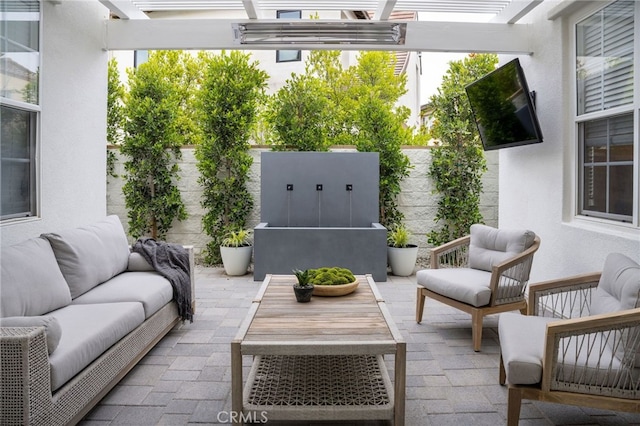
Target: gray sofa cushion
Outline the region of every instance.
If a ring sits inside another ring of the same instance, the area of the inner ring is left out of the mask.
[[[75,298],[97,285],[126,270],[129,258],[129,246],[121,222],[117,216],[110,216],[92,225],[41,235],[50,242],[61,270],[70,288],[71,297]]]
[[[136,302],[99,304],[87,305],[70,305],[51,313],[59,322],[63,331],[58,348],[50,356],[52,390],[56,390],[86,367],[110,347],[144,322],[144,311],[142,305]]]
[[[486,305],[490,302],[491,293],[490,284],[491,273],[481,270],[466,268],[448,268],[444,269],[426,269],[420,270],[416,273],[417,283],[418,284],[434,292],[459,301],[478,307]]]
[[[33,238],[12,246],[3,247],[1,252],[0,293],[0,316],[4,317],[19,316],[35,316],[42,315],[69,304],[71,300],[69,288],[60,270],[50,244],[43,238]]]
[[[535,239],[535,233],[529,230],[511,229],[498,229],[480,224],[473,224],[470,229],[469,264],[469,268],[491,271],[493,266],[511,258],[529,248],[533,243]]]
[[[72,304],[85,304],[100,303],[123,302],[139,302],[143,304],[145,314],[145,318],[148,318],[173,299],[173,289],[169,281],[155,272],[124,272],[101,284],[73,300]]]
[[[48,353],[51,354],[57,347],[61,338],[62,330],[58,321],[54,316],[19,316],[17,317],[12,317],[0,318],[0,327],[44,327]]]
[[[147,262],[147,261],[140,253],[132,252],[129,256],[127,271],[135,272],[138,271],[154,271],[153,266]]]

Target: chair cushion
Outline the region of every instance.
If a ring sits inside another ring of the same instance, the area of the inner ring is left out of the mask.
[[[631,259],[619,253],[611,253],[606,257],[601,276],[597,287],[593,295],[590,310],[590,315],[603,314],[640,307],[640,265]],[[623,344],[615,348],[616,354],[619,359],[623,359],[625,355],[626,349]],[[636,365],[640,366],[640,347],[630,350],[635,350]],[[607,343],[612,347],[616,344],[610,340]]]
[[[469,264],[469,268],[491,271],[493,266],[509,259],[522,252],[531,246],[535,239],[535,233],[529,230],[511,229],[498,229],[480,224],[473,224],[470,229]]]
[[[481,270],[466,268],[446,268],[444,269],[428,269],[420,270],[416,273],[417,283],[418,284],[434,292],[442,295],[468,304],[476,307],[480,307],[489,304],[491,296],[490,283],[491,273]]]
[[[555,376],[558,381],[568,383],[557,385],[554,389],[572,391],[578,385],[585,387],[594,386],[613,386],[627,374],[621,370],[621,363],[613,354],[612,349],[604,342],[611,340],[601,333],[592,333],[587,335],[561,339]],[[542,378],[542,361],[545,348],[546,328],[548,323],[562,321],[556,318],[546,317],[527,316],[511,313],[504,313],[499,316],[498,330],[503,361],[508,382],[512,384],[529,385],[539,383]],[[635,371],[636,379],[639,371]]]
[[[501,351],[508,383],[526,385],[540,383],[542,374],[542,361],[545,344],[546,324],[558,319],[547,317],[527,316],[514,313],[503,313],[499,315],[498,329]]]
[[[125,302],[138,302],[142,303],[145,313],[145,318],[148,318],[173,299],[173,289],[169,281],[155,272],[124,272],[97,286],[73,300],[72,304],[85,304],[102,303]]]
[[[50,355],[51,377],[51,383],[53,392],[81,371],[108,349],[144,322],[144,311],[142,305],[137,302],[128,302],[126,303],[115,303],[84,305],[70,305],[51,313],[59,322],[63,331],[58,348]]]
[[[72,301],[68,285],[57,263],[51,245],[44,238],[33,238],[12,246],[3,247],[0,256],[1,262],[0,283],[0,316],[4,317],[23,316],[39,316],[67,305]]]
[[[54,316],[19,316],[17,317],[12,317],[0,318],[0,327],[44,327],[48,353],[51,354],[57,347],[61,338],[62,332],[59,322]]]
[[[54,233],[43,234],[42,236],[50,242],[61,270],[68,284],[72,298],[76,298],[97,285],[126,270],[129,258],[129,248],[126,236],[118,216],[113,215],[91,225]]]
[[[606,257],[600,280],[593,296],[590,310],[590,314],[601,314],[636,308],[640,306],[640,265],[624,255],[617,253],[611,253]]]

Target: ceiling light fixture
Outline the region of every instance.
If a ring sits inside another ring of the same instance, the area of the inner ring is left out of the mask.
[[[232,27],[235,43],[245,45],[260,45],[285,44],[290,45],[313,44],[361,44],[384,45],[404,45],[406,33],[406,23],[371,21],[360,22],[356,21],[302,21],[298,20],[289,22],[278,21],[276,22],[259,22],[233,23]]]

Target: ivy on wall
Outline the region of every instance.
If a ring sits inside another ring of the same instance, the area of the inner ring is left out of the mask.
[[[450,62],[449,68],[436,95],[431,96],[434,122],[430,135],[438,141],[432,151],[432,160],[428,173],[434,183],[435,189],[440,195],[437,211],[434,220],[439,224],[437,228],[428,233],[428,242],[437,246],[468,234],[472,224],[484,222],[479,207],[482,190],[482,175],[486,170],[486,163],[482,147],[469,103],[464,87],[495,69],[498,59],[496,54],[472,54],[462,60]]]
[[[181,51],[157,51],[150,54],[148,61],[129,71],[129,90],[124,110],[126,118],[124,126],[125,135],[121,151],[127,158],[124,164],[126,174],[123,188],[129,221],[129,232],[135,239],[145,234],[162,240],[175,220],[183,220],[188,216],[177,184],[179,168],[177,162],[181,157],[180,147],[197,138],[192,110],[188,108],[188,102],[195,89],[195,79],[188,78],[193,74],[192,57]]]

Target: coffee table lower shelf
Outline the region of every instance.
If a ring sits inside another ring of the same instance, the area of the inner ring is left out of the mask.
[[[263,355],[255,357],[243,394],[243,413],[259,416],[263,415],[270,420],[380,420],[394,419],[394,401],[393,388],[382,355],[322,355],[304,356],[282,355]]]

